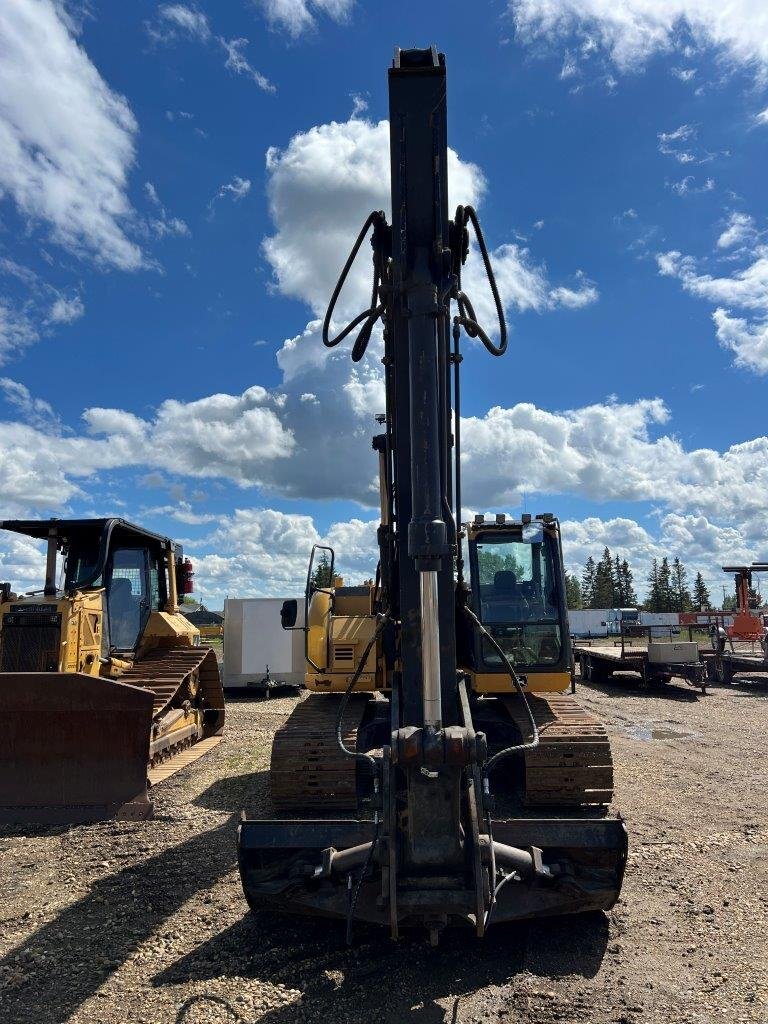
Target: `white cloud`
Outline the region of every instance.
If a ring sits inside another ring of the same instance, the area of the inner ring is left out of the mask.
[[[160,239],[170,236],[187,236],[191,234],[189,227],[181,218],[170,216],[162,202],[153,183],[145,181],[145,191],[149,200],[157,212],[157,216],[149,218],[148,224],[152,232]]]
[[[0,199],[5,192],[28,222],[47,226],[51,239],[69,251],[124,270],[135,270],[145,263],[140,248],[126,233],[134,215],[126,193],[128,173],[133,163],[137,122],[126,100],[111,90],[71,33],[71,22],[60,17],[58,5],[46,0],[17,0],[0,5],[0,184]]]
[[[735,354],[735,364],[762,375],[768,373],[768,246],[756,243],[750,251],[748,247],[743,250],[752,262],[728,276],[718,277],[698,271],[696,260],[675,250],[657,255],[658,271],[663,275],[677,278],[688,293],[717,305],[712,315],[719,344]],[[728,227],[718,241],[718,246],[727,248],[753,236],[751,218],[739,220],[742,215],[733,215]],[[732,306],[748,311],[753,315],[752,319],[731,315]]]
[[[619,69],[626,71],[637,70],[655,55],[681,50],[689,57],[703,47],[714,47],[725,62],[754,69],[762,79],[768,72],[768,6],[761,0],[733,0],[726,4],[716,0],[600,0],[508,0],[508,7],[515,20],[518,39],[525,43],[541,39],[552,42],[577,36],[589,53],[597,49],[606,52]]]
[[[277,231],[262,244],[280,293],[306,301],[317,318],[322,316],[342,265],[362,222],[372,209],[384,209],[389,217],[389,125],[385,120],[375,124],[353,116],[348,122],[322,125],[295,136],[283,151],[272,147],[267,154],[269,208]],[[499,246],[491,254],[501,296],[509,309],[543,311],[560,306],[577,308],[597,299],[596,287],[578,274],[575,288],[551,285],[544,265],[535,262],[529,250],[510,242]],[[458,203],[479,205],[488,185],[480,169],[449,150],[449,207],[452,211]],[[352,269],[336,312],[340,323],[365,308],[370,297],[370,261],[361,257]],[[479,257],[474,247],[464,271],[464,284],[482,321],[494,324],[495,314]],[[295,338],[281,354],[282,369],[294,372],[299,344]],[[310,357],[316,366],[324,362],[324,353],[313,352]],[[308,353],[308,345],[299,346]]]
[[[755,120],[759,125],[763,125],[768,124],[768,107],[767,107],[755,115]]]
[[[337,22],[347,21],[354,5],[354,0],[256,0],[272,26],[283,29],[295,38],[310,30],[315,29],[317,25],[316,16],[322,14]]]
[[[729,248],[742,245],[755,239],[755,232],[754,219],[749,215],[733,211],[730,216],[726,227],[717,240],[717,248]]]
[[[719,525],[703,515],[670,513],[661,517],[657,529],[653,532],[631,519],[619,517],[605,520],[598,517],[589,517],[580,521],[565,521],[561,523],[564,555],[567,571],[580,575],[588,556],[598,561],[607,545],[612,554],[627,559],[635,574],[634,585],[641,598],[646,590],[646,578],[652,559],[680,557],[688,572],[688,585],[692,585],[697,571],[702,573],[714,603],[721,599],[720,584],[730,585],[730,578],[721,573],[721,566],[730,563],[746,564],[762,559],[767,551],[764,533],[759,534],[759,526],[765,526],[764,518],[760,516],[756,532],[750,523],[737,521],[727,525]]]
[[[212,36],[206,15],[198,9],[179,4],[162,4],[158,12],[160,18],[174,28],[179,29],[197,38],[201,41],[206,41]]]
[[[0,365],[4,364],[12,356],[35,342],[39,339],[39,332],[30,318],[24,311],[17,310],[6,300],[0,299]]]
[[[236,202],[243,199],[250,192],[251,186],[251,181],[235,175],[230,182],[222,185],[209,203],[209,207],[212,207],[216,201],[223,199],[229,196]]]
[[[235,38],[228,40],[220,37],[219,42],[227,54],[225,65],[226,69],[250,78],[264,91],[274,93],[276,89],[269,79],[253,67],[245,56],[244,51],[249,42],[247,38]]]
[[[60,295],[55,300],[51,308],[46,322],[50,324],[66,324],[71,323],[83,316],[85,312],[85,306],[80,296],[74,296],[70,298]]]
[[[0,379],[0,389],[6,402],[16,410],[25,421],[36,427],[47,429],[52,427],[58,431],[60,424],[58,418],[51,405],[47,402],[33,396],[25,385],[6,377]]]
[[[684,68],[678,67],[672,69],[672,74],[681,81],[685,83],[690,82],[696,75],[696,68]]]
[[[44,545],[29,538],[5,531],[0,531],[0,582],[10,582],[15,593],[21,593],[33,589],[39,589],[44,582],[45,570],[45,562]]]
[[[275,87],[264,75],[253,67],[246,57],[244,51],[250,41],[246,38],[238,38],[228,39],[213,32],[206,14],[197,7],[183,4],[163,4],[158,9],[156,21],[148,21],[144,22],[146,31],[153,43],[160,45],[166,45],[177,42],[181,36],[193,39],[203,44],[214,44],[226,53],[225,68],[238,75],[244,75],[252,80],[264,91],[275,92]],[[166,110],[166,116],[173,120],[173,113]],[[193,116],[179,111],[179,116],[185,117]]]
[[[352,585],[374,576],[378,552],[376,538],[377,520],[365,521],[358,519],[333,523],[323,536],[311,516],[293,513],[286,513],[267,508],[236,509],[232,516],[221,518],[217,529],[202,541],[185,545],[185,551],[193,556],[198,588],[208,600],[226,596],[299,596],[303,593],[310,550],[314,542],[333,545],[337,557],[336,568]],[[211,548],[217,553],[207,554]]]
[[[696,179],[691,174],[676,182],[667,182],[668,187],[678,195],[682,197],[690,194],[711,192],[715,186],[715,180],[710,177],[706,178],[700,187],[695,184]]]

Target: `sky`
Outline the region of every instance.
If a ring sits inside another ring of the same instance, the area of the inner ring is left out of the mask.
[[[510,328],[509,352],[499,361],[467,342],[462,377],[464,498],[468,512],[554,512],[561,519],[567,567],[574,572],[606,546],[631,562],[640,591],[652,557],[677,556],[720,597],[724,564],[768,559],[768,443],[764,413],[768,367],[768,6],[760,0],[502,0],[374,3],[370,0],[235,0],[225,4],[4,0],[0,19],[0,518],[122,516],[181,541],[197,567],[197,594],[215,608],[228,596],[299,594],[312,542],[331,542],[343,572],[354,582],[372,574],[376,558],[376,464],[369,444],[383,400],[379,338],[355,367],[347,344],[325,351],[318,330],[336,277],[367,213],[388,207],[387,73],[394,47],[437,45],[448,61],[449,203],[475,203],[484,227]],[[41,584],[44,561],[38,544],[0,532],[0,577],[25,590]],[[368,306],[370,259],[359,259],[339,306],[339,323]],[[486,323],[493,314],[476,249],[465,267],[465,287]]]

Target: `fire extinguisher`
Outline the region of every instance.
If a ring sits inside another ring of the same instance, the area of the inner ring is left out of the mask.
[[[178,561],[176,566],[177,578],[177,587],[179,595],[186,595],[194,592],[194,574],[193,565],[189,557]]]

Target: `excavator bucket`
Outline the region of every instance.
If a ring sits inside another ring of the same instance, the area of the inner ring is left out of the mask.
[[[89,822],[113,818],[144,819],[152,817],[152,806],[147,795],[147,770],[153,709],[153,692],[110,680],[78,673],[16,672],[0,674],[0,720],[3,724],[3,738],[0,747],[0,822],[53,824]]]

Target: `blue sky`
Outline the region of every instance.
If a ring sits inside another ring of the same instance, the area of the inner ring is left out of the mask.
[[[471,510],[554,511],[565,521],[566,556],[572,569],[607,544],[629,558],[641,579],[653,555],[678,555],[719,589],[724,561],[766,558],[768,448],[762,412],[768,368],[768,258],[765,175],[768,140],[768,12],[758,0],[741,0],[724,11],[711,0],[513,0],[507,3],[374,4],[363,0],[245,0],[228,4],[54,4],[46,0],[10,0],[0,19],[0,200],[0,516],[120,514],[184,540],[197,562],[202,595],[216,605],[224,594],[291,592],[300,578],[311,541],[330,537],[350,575],[368,574],[374,554],[372,415],[382,406],[376,343],[357,374],[344,351],[325,358],[315,323],[365,213],[386,204],[386,73],[394,46],[437,44],[447,55],[453,199],[477,201],[513,331],[507,358],[494,361],[470,345],[464,365],[466,501]],[[31,587],[41,571],[38,549],[7,535],[0,538],[0,577]],[[360,264],[341,312],[362,309],[370,268]],[[475,262],[467,277],[481,309],[487,308]]]

